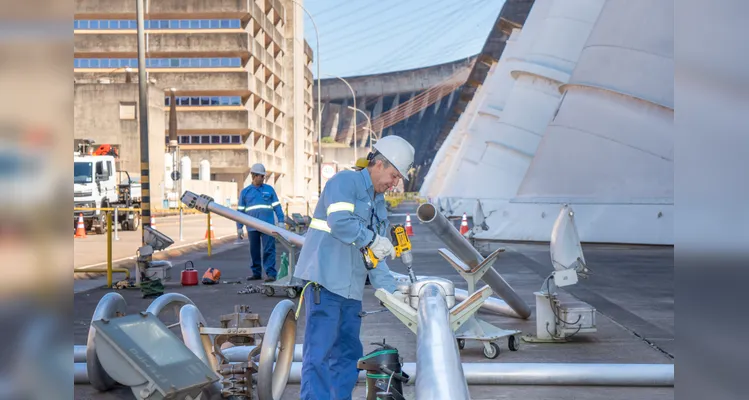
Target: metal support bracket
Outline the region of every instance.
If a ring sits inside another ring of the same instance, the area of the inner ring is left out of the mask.
[[[500,254],[506,250],[503,247],[496,250],[487,257],[480,263],[472,268],[459,258],[447,248],[442,248],[438,250],[439,254],[443,256],[468,284],[468,293],[471,294],[475,292],[477,283],[481,280],[484,275],[493,265]]]
[[[375,297],[382,301],[385,307],[415,334],[417,333],[417,311],[414,309],[401,298],[395,296],[383,289],[377,289],[375,292]]]

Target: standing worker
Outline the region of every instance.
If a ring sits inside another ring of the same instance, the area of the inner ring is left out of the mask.
[[[250,168],[252,184],[244,188],[240,194],[237,210],[267,223],[274,224],[274,211],[278,221],[278,226],[284,227],[284,216],[281,204],[273,187],[264,183],[266,172],[264,165],[257,163]],[[260,232],[247,225],[248,238],[250,245],[252,275],[247,280],[262,280],[262,271],[264,268],[267,276],[264,282],[272,282],[276,280],[276,261],[275,238]],[[243,239],[243,224],[237,222],[237,232],[239,239]],[[261,262],[261,245],[262,247],[262,265]]]
[[[389,136],[378,141],[367,158],[369,162],[367,167],[359,171],[343,170],[332,177],[326,184],[315,210],[295,271],[295,276],[308,282],[303,293],[306,313],[301,381],[301,398],[307,400],[332,399],[350,399],[358,378],[357,360],[363,356],[363,348],[360,339],[362,301],[365,282],[368,275],[374,288],[381,288],[396,295],[396,283],[385,262],[385,257],[395,258],[395,250],[389,239],[390,226],[383,193],[399,183],[400,178],[406,179],[414,158],[414,149],[403,137]],[[363,251],[370,249],[379,261],[376,268],[369,270],[365,267]]]

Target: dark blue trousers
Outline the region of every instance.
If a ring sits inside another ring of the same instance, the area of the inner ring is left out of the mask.
[[[276,256],[275,239],[271,236],[267,235],[255,230],[247,232],[250,245],[251,260],[252,262],[251,269],[254,276],[262,276],[261,264],[265,270],[268,277],[276,277],[277,273],[276,266]],[[262,263],[261,260],[261,247],[262,249]]]
[[[343,298],[323,288],[320,289],[320,304],[314,304],[314,285],[309,285],[304,293],[304,299],[306,314],[306,322],[303,347],[303,359],[300,397],[304,400],[320,400],[324,399],[347,400],[352,399],[352,393],[358,378],[357,360],[363,356],[363,347],[359,338],[362,318],[358,315],[362,308],[362,301]]]

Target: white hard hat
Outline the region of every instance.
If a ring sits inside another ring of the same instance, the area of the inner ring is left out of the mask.
[[[407,141],[400,136],[390,135],[379,140],[372,146],[387,159],[400,173],[403,179],[407,180],[409,171],[413,164],[415,151],[413,146]]]
[[[255,163],[257,164],[252,165],[251,170],[250,169],[251,174],[266,175],[266,171],[264,165],[260,163]]]

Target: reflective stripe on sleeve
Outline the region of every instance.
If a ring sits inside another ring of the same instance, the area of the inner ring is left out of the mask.
[[[245,208],[246,211],[249,211],[257,209],[271,209],[273,208],[269,205],[256,205],[254,206],[250,206]]]
[[[245,207],[243,206],[238,206],[237,209],[237,211],[244,211],[245,209]]]
[[[332,204],[328,206],[327,211],[327,215],[329,215],[334,212],[343,211],[345,211],[354,212],[355,206],[354,204],[345,202],[338,202]]]
[[[318,219],[313,218],[310,223],[310,228],[330,233],[330,229],[326,221]]]
[[[272,208],[273,207],[281,205],[280,201],[276,201],[278,202],[273,202],[272,204]]]

